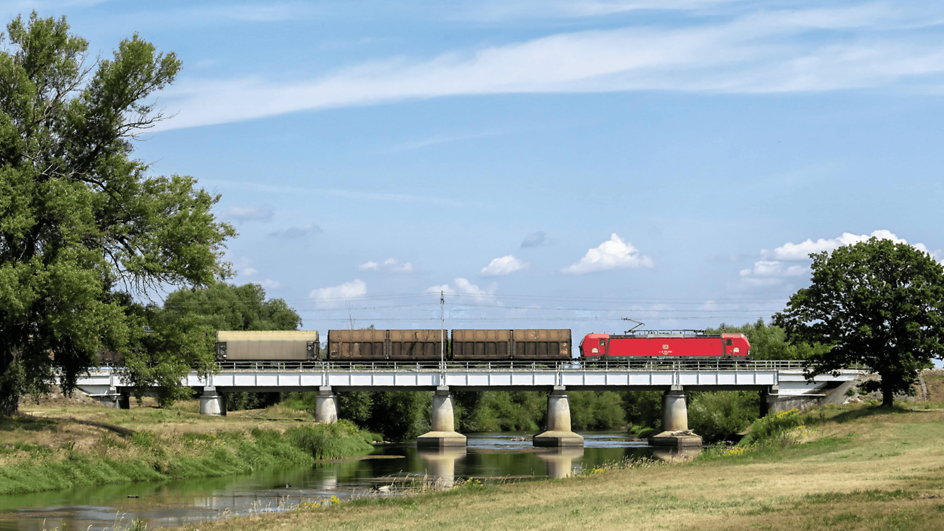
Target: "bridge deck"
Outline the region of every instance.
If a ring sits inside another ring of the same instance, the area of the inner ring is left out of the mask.
[[[691,390],[763,390],[778,385],[781,395],[797,395],[812,392],[829,383],[854,380],[864,371],[859,368],[845,369],[833,375],[821,375],[810,381],[805,380],[802,362],[762,360],[748,362],[718,359],[706,360],[627,360],[589,365],[572,362],[545,364],[529,362],[491,362],[406,363],[383,362],[367,363],[307,362],[221,362],[216,374],[202,375],[192,371],[183,381],[184,385],[195,387],[213,387],[227,391],[315,391],[322,387],[330,387],[338,391],[370,390],[375,391],[408,390],[431,390],[444,385],[457,390],[549,390],[556,386],[564,386],[570,390],[665,390],[679,385]],[[106,393],[109,388],[126,387],[127,383],[120,369],[102,368],[91,372],[79,380],[79,388],[91,394]]]

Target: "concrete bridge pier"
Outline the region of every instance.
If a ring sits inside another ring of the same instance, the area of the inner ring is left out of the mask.
[[[337,406],[337,397],[334,395],[330,386],[326,387],[320,387],[316,400],[316,422],[326,424],[336,423],[338,419]]]
[[[662,400],[663,410],[663,431],[670,432],[688,430],[687,413],[687,394],[681,386],[673,386],[670,390],[665,392]]]
[[[91,395],[94,399],[106,407],[114,409],[130,409],[130,402],[128,393],[119,391],[117,387],[111,386],[104,395]]]
[[[121,391],[119,394],[117,403],[118,409],[126,409],[124,410],[130,409],[130,393],[127,391]]]
[[[467,442],[465,436],[460,434],[455,431],[454,411],[449,386],[439,386],[436,391],[433,401],[431,424],[431,431],[417,438],[417,448],[437,448],[466,447]]]
[[[200,398],[200,414],[204,415],[219,416],[225,416],[226,412],[225,404],[225,400],[223,396],[217,393],[216,387],[204,387],[204,391]]]
[[[780,410],[779,403],[779,386],[771,386],[766,390],[761,392],[760,397],[760,417],[764,417],[772,413],[778,413]]]
[[[701,448],[703,439],[688,429],[687,410],[687,394],[682,386],[672,386],[663,396],[663,411],[662,432],[648,439],[650,445],[660,447],[667,447],[682,450],[689,448]]]
[[[569,399],[564,386],[555,386],[552,392],[548,397],[547,424],[547,431],[533,436],[533,445],[539,447],[581,447],[585,444],[583,437],[573,432],[571,426],[571,418],[569,404]]]

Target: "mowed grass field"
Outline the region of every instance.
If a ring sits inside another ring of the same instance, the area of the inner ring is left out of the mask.
[[[932,409],[913,412],[906,409],[882,410],[864,406],[828,408],[812,414],[819,419],[805,428],[799,444],[774,443],[770,446],[740,453],[721,450],[691,463],[651,464],[566,479],[488,486],[468,485],[448,491],[409,497],[363,500],[326,507],[311,507],[284,513],[244,517],[190,526],[188,530],[276,530],[541,529],[549,530],[600,529],[764,529],[787,530],[820,529],[851,530],[855,529],[906,530],[944,529],[944,410]]]

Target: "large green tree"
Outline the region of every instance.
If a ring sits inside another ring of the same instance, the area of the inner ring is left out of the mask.
[[[774,316],[775,323],[784,328],[790,342],[826,343],[830,349],[811,358],[810,375],[827,373],[856,362],[863,363],[880,375],[884,406],[892,406],[895,392],[907,392],[921,369],[928,366],[933,358],[944,358],[944,268],[927,253],[906,244],[873,238],[867,241],[839,248],[830,253],[813,254],[811,286],[800,290],[790,298],[786,309]]]
[[[231,285],[222,281],[205,288],[184,288],[169,294],[162,307],[152,306],[142,309],[151,332],[142,336],[137,348],[128,349],[121,363],[130,370],[130,376],[138,397],[147,391],[156,392],[159,401],[163,406],[179,398],[188,398],[190,389],[180,387],[180,376],[190,370],[195,361],[210,368],[215,360],[216,331],[225,330],[296,330],[302,322],[300,316],[281,299],[266,299],[265,290],[259,284]],[[237,393],[228,397],[227,407],[234,410],[250,408],[278,401],[279,393],[257,394]],[[167,352],[178,352],[172,363],[168,361]],[[155,352],[162,362],[155,364]]]
[[[217,221],[211,211],[218,198],[195,186],[194,178],[181,176],[150,176],[148,164],[133,158],[133,140],[163,118],[150,97],[173,81],[182,65],[173,53],[163,54],[136,35],[121,42],[111,58],[88,62],[88,41],[70,33],[65,19],[41,18],[34,13],[26,20],[18,16],[9,24],[0,48],[0,414],[15,413],[19,396],[26,391],[42,391],[54,382],[57,369],[66,392],[73,389],[78,375],[96,364],[99,350],[126,352],[141,345],[146,318],[134,301],[167,285],[206,286],[229,275],[229,266],[220,259],[223,241],[236,234],[231,226]],[[179,372],[198,362],[198,349],[170,350],[150,353],[150,364],[163,364],[172,372]]]
[[[716,329],[710,329],[706,332],[711,334],[730,333],[741,333],[746,335],[751,346],[751,355],[754,359],[765,360],[804,360],[824,353],[829,350],[828,344],[800,342],[794,343],[787,341],[785,329],[774,325],[767,325],[762,319],[758,319],[754,324],[745,324],[739,327],[729,326],[723,323]]]

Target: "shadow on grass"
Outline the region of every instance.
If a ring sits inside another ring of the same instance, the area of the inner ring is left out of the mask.
[[[38,418],[23,414],[19,414],[11,417],[0,417],[0,431],[14,431],[18,429],[22,429],[28,431],[42,431],[50,429],[58,422],[50,419]]]
[[[910,410],[897,405],[890,407],[874,406],[861,408],[845,411],[833,416],[822,419],[828,422],[844,423],[864,418],[878,416],[882,415],[911,413]]]

